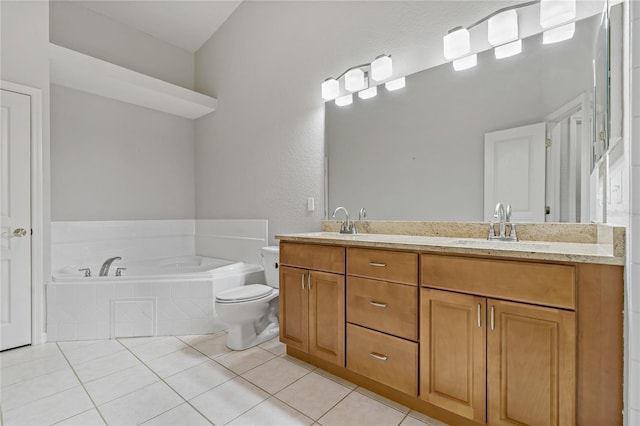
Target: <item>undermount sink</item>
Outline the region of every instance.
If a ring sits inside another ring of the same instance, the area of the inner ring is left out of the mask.
[[[488,248],[496,249],[507,248],[510,250],[522,250],[526,251],[545,250],[550,248],[550,245],[542,242],[531,242],[509,241],[475,239],[474,239],[467,239],[463,240],[455,240],[450,242],[453,244],[471,247]]]

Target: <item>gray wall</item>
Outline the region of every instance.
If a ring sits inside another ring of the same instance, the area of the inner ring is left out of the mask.
[[[114,20],[68,1],[57,0],[51,2],[50,21],[50,41],[54,43],[77,51],[192,90],[194,82],[194,62],[192,53],[159,40],[147,34],[129,27]]]
[[[407,88],[391,93],[382,88],[376,98],[367,100],[354,99],[353,106],[339,107],[332,102],[326,103],[326,137],[329,161],[329,201],[332,206],[345,206],[352,213],[366,206],[370,219],[482,221],[484,200],[484,133],[543,122],[546,117],[576,97],[592,89],[592,43],[600,20],[595,17],[579,22],[572,40],[550,45],[542,45],[542,35],[536,35],[523,40],[523,52],[515,57],[496,60],[492,50],[478,55],[478,66],[461,72],[454,71],[450,63],[407,76]]]
[[[157,219],[189,219],[194,217],[194,122],[190,120],[102,97],[58,86],[51,85],[51,128],[52,150],[51,159],[52,219],[56,221]]]

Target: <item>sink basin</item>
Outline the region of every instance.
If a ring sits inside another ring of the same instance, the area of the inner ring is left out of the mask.
[[[551,245],[543,242],[530,242],[508,241],[473,239],[466,239],[464,240],[457,240],[451,241],[451,244],[463,246],[481,248],[502,249],[528,251],[548,250]]]

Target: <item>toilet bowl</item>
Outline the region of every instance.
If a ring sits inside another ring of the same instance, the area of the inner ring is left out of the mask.
[[[233,350],[243,350],[259,344],[278,335],[279,331],[278,313],[279,307],[279,284],[278,267],[279,247],[275,246],[262,248],[262,261],[264,269],[266,284],[251,284],[238,287],[221,292],[215,298],[215,310],[220,319],[228,325],[228,332],[226,346]]]

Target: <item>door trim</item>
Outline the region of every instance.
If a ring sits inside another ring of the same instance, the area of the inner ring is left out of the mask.
[[[6,81],[0,79],[0,89],[27,95],[31,98],[30,106],[31,126],[31,219],[32,237],[31,266],[31,310],[32,324],[31,337],[32,345],[46,343],[45,322],[45,281],[44,276],[45,260],[44,256],[45,250],[45,226],[44,176],[43,133],[43,115],[42,90]]]

